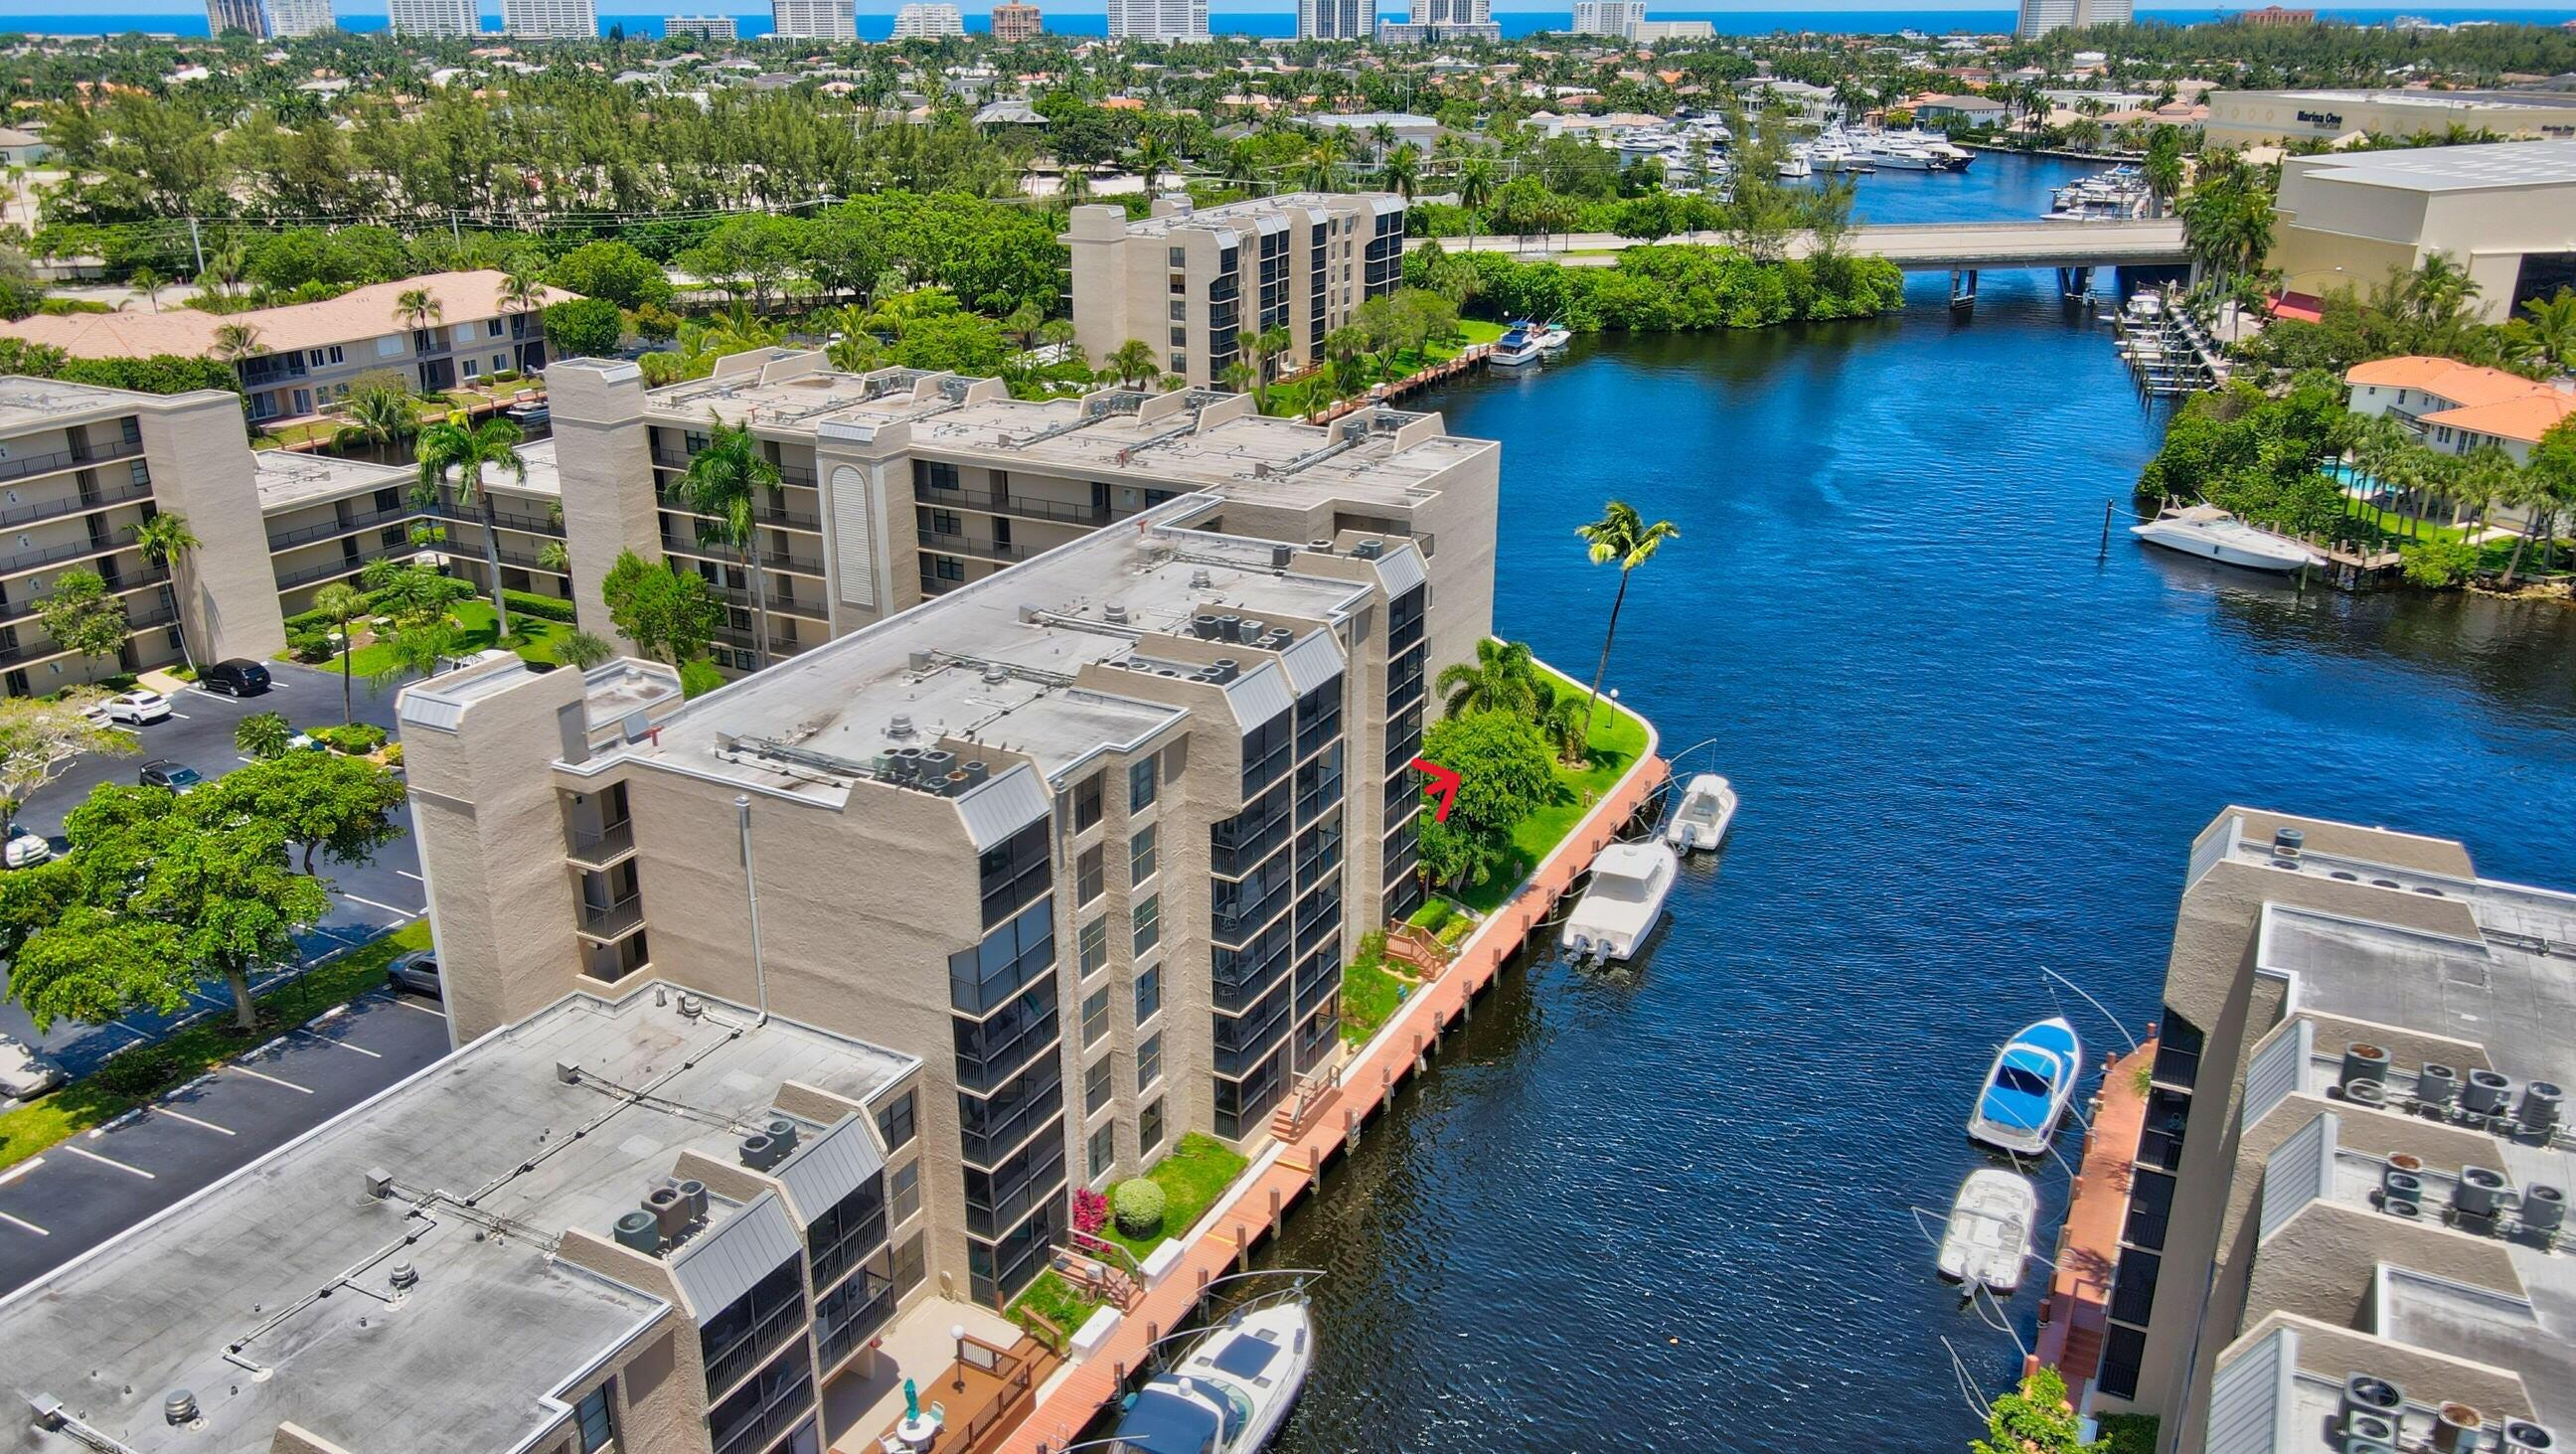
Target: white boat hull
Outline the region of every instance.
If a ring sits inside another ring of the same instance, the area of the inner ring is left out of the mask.
[[[2312,553],[2290,546],[2273,547],[2236,542],[2185,529],[2167,528],[2160,521],[2130,527],[2131,533],[2144,542],[2185,554],[2241,568],[2276,573],[2291,573],[2316,562]]]
[[[2017,1289],[2031,1252],[2039,1202],[2037,1190],[2026,1176],[1994,1168],[1981,1168],[1968,1176],[1957,1196],[1939,1248],[1936,1269],[1945,1280],[1976,1285],[2007,1294]]]
[[[1738,806],[1738,798],[1727,779],[1717,774],[1699,774],[1688,783],[1681,802],[1664,831],[1665,841],[1681,851],[1717,849],[1724,842]]]
[[[1143,1447],[1205,1447],[1217,1454],[1259,1454],[1277,1434],[1301,1393],[1315,1357],[1311,1318],[1304,1301],[1292,1301],[1240,1313],[1199,1340],[1171,1371],[1149,1380],[1131,1404],[1118,1432]]]
[[[2020,1157],[2035,1157],[2046,1151],[2064,1117],[2082,1073],[2082,1046],[2064,1017],[2056,1017],[2024,1029],[1998,1051],[1966,1125],[1970,1139]],[[2066,1053],[2042,1050],[2042,1059],[2054,1062],[2043,1106],[2019,1123],[1989,1113],[1989,1098],[1996,1094],[2009,1058],[2028,1047],[2028,1037],[2043,1031],[2063,1031],[2067,1047]]]
[[[1608,962],[1630,960],[1659,921],[1679,864],[1674,848],[1660,841],[1612,845],[1595,860],[1592,882],[1566,921],[1563,937],[1567,948],[1579,957],[1597,957]]]

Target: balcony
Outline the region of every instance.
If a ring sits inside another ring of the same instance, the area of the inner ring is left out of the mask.
[[[782,505],[756,505],[753,514],[758,523],[772,527],[796,529],[817,534],[821,528],[818,514],[811,512],[790,509]],[[715,518],[666,501],[664,507],[674,513],[701,519]]]
[[[926,552],[971,556],[984,559],[1009,562],[1027,559],[1034,552],[1031,547],[958,535],[935,534],[924,537],[919,548]]]
[[[916,490],[917,499],[922,503],[966,508],[989,513],[1088,526],[1103,525],[1113,517],[1109,508],[1053,501],[1003,493],[979,492],[925,486]]]
[[[630,819],[601,829],[567,828],[567,856],[576,866],[595,871],[604,871],[631,856],[635,849],[633,826]]]
[[[489,522],[501,529],[533,534],[554,538],[562,538],[565,530],[559,520],[550,516],[495,509]],[[456,523],[479,526],[488,523],[480,510],[466,510],[450,500],[443,500],[436,514],[441,519]]]
[[[167,583],[171,578],[166,568],[155,567],[128,575],[122,575],[107,584],[110,593],[122,595]],[[34,618],[41,602],[50,597],[34,597],[25,599],[0,603],[0,625],[12,624]]]
[[[75,541],[53,546],[29,549],[0,560],[0,577],[17,575],[46,565],[83,559],[134,548],[130,539],[116,539],[125,533],[117,530],[106,540]]]
[[[568,576],[568,572],[546,563],[537,552],[520,550],[505,546],[495,548],[493,553],[502,565]],[[458,547],[456,552],[461,558],[480,559],[481,551],[475,547]]]
[[[731,546],[702,543],[693,539],[683,539],[666,532],[660,538],[665,552],[727,564],[740,564],[740,555]],[[773,571],[786,571],[820,577],[824,574],[820,559],[781,552],[762,550],[754,557],[760,564]]]
[[[419,548],[406,541],[397,547],[382,546],[277,571],[276,584],[281,591],[355,573],[378,561],[404,558],[416,553]]]
[[[583,936],[601,943],[613,943],[638,931],[645,921],[640,892],[603,906],[584,901],[576,931]]]
[[[84,450],[64,450],[0,461],[0,483],[69,468],[80,467],[132,457],[142,453],[141,443],[120,440],[104,445],[93,445]]]
[[[149,482],[141,484],[127,484],[108,489],[91,490],[82,495],[49,502],[16,506],[0,510],[0,527],[11,527],[150,498],[153,492]]]
[[[744,650],[753,650],[759,638],[753,631],[722,627],[714,633],[714,641]],[[796,654],[817,643],[773,637],[768,646],[768,656],[773,661]]]
[[[388,509],[370,508],[344,517],[271,533],[268,538],[272,553],[374,527],[406,521],[417,517],[418,512],[407,506]]]
[[[818,601],[773,591],[765,597],[765,607],[771,614],[783,614],[827,624],[830,619],[827,607]],[[730,586],[708,579],[706,584],[709,594],[733,606],[748,610],[754,606],[751,594],[747,589]]]

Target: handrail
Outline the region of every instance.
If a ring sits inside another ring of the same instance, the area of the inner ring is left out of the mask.
[[[0,481],[19,479],[27,476],[122,459],[141,454],[144,448],[140,443],[118,440],[105,445],[93,445],[86,451],[64,450],[0,461]]]
[[[14,526],[148,498],[153,494],[153,487],[148,482],[141,484],[129,484],[99,491],[94,497],[77,496],[55,501],[0,509],[0,526]]]

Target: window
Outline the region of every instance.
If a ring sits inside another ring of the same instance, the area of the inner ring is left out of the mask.
[[[1180,269],[1186,267],[1187,256],[1185,247],[1179,246],[1173,246],[1168,249],[1168,266],[1173,269]]]
[[[345,356],[344,345],[331,345],[328,349],[329,363],[338,364],[345,362]]]
[[[491,337],[500,337],[504,335],[505,327],[502,319],[495,317],[486,320],[486,336]]]
[[[961,581],[965,578],[963,562],[956,557],[944,555],[934,555],[932,559],[934,577],[939,580],[948,581]]]
[[[1085,1084],[1085,1116],[1095,1114],[1108,1104],[1112,1094],[1114,1056],[1104,1056],[1087,1070]]]
[[[1177,351],[1170,354],[1169,364],[1170,370],[1177,373],[1185,373],[1187,368],[1187,357],[1185,353]]]
[[[1158,1033],[1140,1043],[1137,1050],[1135,1064],[1137,1089],[1140,1093],[1160,1079],[1160,1034]]]
[[[952,1008],[969,1015],[982,1016],[1004,1003],[1054,965],[1053,905],[1042,897],[1012,920],[990,933],[980,945],[950,955]]]
[[[1164,1133],[1164,1113],[1162,1100],[1158,1098],[1140,1112],[1138,1133],[1140,1157],[1150,1152],[1161,1144]]]
[[[473,358],[467,358],[462,361],[462,371],[465,378],[478,378],[480,371],[480,361]]]
[[[1051,856],[1046,822],[1042,819],[1018,831],[1004,843],[983,853],[978,860],[983,925],[988,931],[1024,908],[1051,886]]]
[[[1115,1139],[1116,1125],[1114,1121],[1103,1125],[1090,1136],[1087,1150],[1088,1170],[1087,1181],[1097,1183],[1109,1175],[1115,1164]]]
[[[1079,932],[1080,960],[1080,976],[1086,979],[1106,965],[1107,919],[1105,915],[1086,923]]]
[[[952,464],[915,460],[915,479],[917,488],[955,492],[960,488],[956,466]]]
[[[899,1297],[921,1283],[926,1275],[925,1238],[927,1233],[917,1233],[897,1250],[893,1261],[894,1279]]]
[[[1135,982],[1136,1019],[1140,1025],[1151,1019],[1161,1008],[1160,969],[1158,965],[1139,974]]]
[[[1099,898],[1105,888],[1104,847],[1096,844],[1080,854],[1077,861],[1077,906],[1087,905]]]
[[[805,1323],[804,1274],[797,1257],[790,1256],[739,1298],[707,1320],[700,1333],[707,1388],[712,1396],[730,1388],[797,1332]]]
[[[888,1153],[910,1144],[916,1134],[915,1097],[913,1092],[908,1091],[877,1113],[877,1121]]]
[[[707,1414],[714,1454],[755,1454],[777,1442],[806,1414],[814,1401],[811,1355],[799,1345],[778,1357]]]
[[[1134,930],[1134,954],[1141,957],[1159,942],[1159,895],[1153,895],[1136,904],[1132,911]]]
[[[927,512],[930,534],[954,536],[962,534],[960,518],[955,511],[935,509]]]
[[[591,1454],[607,1445],[614,1438],[614,1423],[611,1411],[611,1397],[614,1384],[612,1379],[581,1400],[576,1411],[580,1450],[585,1454]]]
[[[1132,814],[1147,808],[1156,800],[1158,787],[1158,758],[1152,754],[1130,765],[1129,810]]]
[[[1074,811],[1073,832],[1080,833],[1100,823],[1103,809],[1103,775],[1097,773],[1076,786],[1074,793]]]
[[[1154,875],[1157,864],[1157,834],[1154,825],[1148,825],[1131,836],[1131,864],[1130,881],[1131,887],[1142,883]]]
[[[1175,298],[1169,302],[1169,319],[1175,323],[1182,323],[1186,321],[1187,313],[1187,304],[1185,299]]]
[[[887,1229],[885,1185],[882,1177],[870,1176],[838,1203],[825,1211],[806,1231],[814,1287],[827,1290],[884,1244]]]
[[[920,1162],[917,1158],[893,1172],[888,1179],[891,1220],[898,1226],[917,1213],[921,1206],[920,1177]]]
[[[1109,989],[1104,985],[1084,1000],[1082,1015],[1082,1044],[1086,1049],[1095,1044],[1108,1028]]]
[[[1176,347],[1187,346],[1187,333],[1185,328],[1175,325],[1169,329],[1169,342]]]

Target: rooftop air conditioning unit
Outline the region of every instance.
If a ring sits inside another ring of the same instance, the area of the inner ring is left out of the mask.
[[[2506,1183],[2502,1174],[2492,1169],[2473,1165],[2460,1168],[2453,1187],[2452,1204],[2455,1211],[2470,1217],[2493,1218],[2500,1208]]]
[[[649,1256],[659,1254],[661,1240],[656,1217],[650,1212],[639,1209],[620,1214],[613,1226],[614,1239],[621,1245]]]
[[[2560,1124],[2563,1108],[2563,1094],[2560,1087],[2553,1083],[2535,1080],[2526,1083],[2515,1115],[2526,1133],[2546,1137]]]
[[[2503,1427],[2503,1454],[2553,1454],[2559,1447],[2558,1441],[2548,1428],[2527,1420],[2507,1419]]]
[[[2386,1081],[2389,1067],[2389,1054],[2383,1047],[2363,1042],[2347,1044],[2343,1052],[2339,1082],[2347,1087],[2356,1080]]]
[[[2504,1113],[2510,1094],[2511,1082],[2508,1077],[2488,1069],[2475,1069],[2470,1072],[2462,1099],[2464,1109],[2476,1115],[2494,1116]]]
[[[654,1218],[658,1234],[665,1244],[675,1244],[682,1239],[692,1219],[690,1203],[675,1186],[665,1185],[653,1189],[642,1202],[642,1210]]]
[[[2355,1413],[2375,1414],[2394,1423],[2399,1417],[2405,1398],[2403,1386],[2367,1373],[2353,1373],[2348,1376],[2340,1397],[2340,1415],[2347,1424]]]
[[[2374,1079],[2356,1079],[2345,1082],[2342,1088],[2345,1102],[2368,1108],[2383,1108],[2386,1103],[2386,1088],[2381,1081]]]
[[[2388,1416],[2372,1412],[2356,1410],[2346,1415],[2342,1426],[2343,1448],[2347,1451],[2357,1448],[2388,1447],[2394,1445],[2397,1435],[2396,1421]]]
[[[2381,1194],[2383,1208],[2392,1210],[2400,1204],[2413,1206],[2421,1203],[2422,1181],[2416,1176],[2394,1168],[2383,1170]]]
[[[2564,1224],[2566,1209],[2566,1194],[2563,1189],[2552,1185],[2534,1183],[2525,1187],[2520,1200],[2519,1217],[2525,1231],[2553,1237]]]
[[[2439,1063],[2426,1063],[2418,1069],[2416,1083],[2416,1099],[2422,1105],[2440,1111],[2447,1111],[2457,1100],[2460,1089],[2460,1074],[2455,1068]]]

